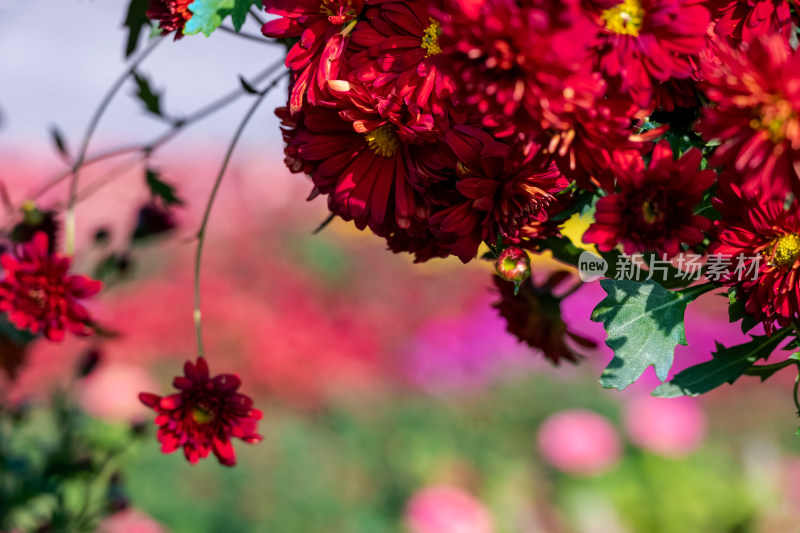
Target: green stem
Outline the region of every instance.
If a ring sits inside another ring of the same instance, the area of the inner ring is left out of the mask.
[[[797,416],[800,416],[800,398],[797,396],[800,391],[800,367],[798,371],[797,377],[796,377],[793,389],[793,398],[796,409]]]
[[[78,156],[72,168],[71,179],[65,219],[65,250],[67,255],[72,255],[74,251],[75,237],[75,207],[78,189],[79,177],[80,170],[85,160],[90,142],[100,120],[111,102],[126,81],[138,67],[164,39],[156,39],[148,45],[146,49],[138,56],[118,78],[110,88],[93,114],[84,136]]]
[[[274,80],[262,91],[258,94],[257,98],[244,117],[236,131],[225,155],[224,161],[215,181],[203,214],[201,225],[197,235],[198,241],[194,264],[194,303],[193,316],[199,357],[205,357],[205,352],[202,333],[200,278],[202,262],[202,254],[206,238],[208,223],[213,206],[234,150],[246,126],[266,96],[284,76],[280,76]]]
[[[136,161],[140,159],[139,153],[147,157],[178,135],[180,131],[222,109],[247,94],[243,88],[239,87],[197,110],[185,118],[176,121],[171,128],[163,133],[147,144],[134,144],[117,147],[100,153],[91,157],[84,157],[82,168],[110,159],[127,154],[137,154]],[[25,196],[26,200],[35,200],[75,173],[75,166],[51,178],[37,189]],[[251,83],[259,83],[281,68],[284,62],[280,59],[252,78]],[[83,194],[78,194],[77,202],[95,192],[96,187],[91,187],[91,190]],[[19,208],[13,208],[13,214],[19,213]]]

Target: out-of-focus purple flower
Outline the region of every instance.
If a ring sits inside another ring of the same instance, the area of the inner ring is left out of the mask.
[[[166,530],[157,522],[145,514],[135,509],[127,509],[113,515],[102,522],[97,529],[98,533],[165,533]]]
[[[495,531],[491,515],[481,501],[462,489],[457,487],[442,485],[426,487],[416,492],[408,502],[405,512],[405,521],[411,533],[491,533]]]
[[[500,377],[511,369],[518,370],[522,367],[532,366],[529,350],[517,342],[515,338],[506,332],[504,320],[498,316],[487,306],[481,305],[478,309],[470,313],[457,317],[432,320],[419,329],[410,346],[410,355],[406,362],[407,372],[412,382],[431,392],[437,392],[460,389],[478,388]]]
[[[594,412],[581,409],[560,411],[548,417],[540,427],[537,435],[539,451],[543,458],[554,467],[569,474],[580,475],[594,475],[610,470],[620,460],[621,446],[617,432],[606,418]]]
[[[696,450],[703,443],[706,431],[706,417],[696,401],[690,398],[679,398],[667,399],[641,395],[630,398],[626,407],[624,419],[626,429],[633,443],[649,451],[665,456],[678,457],[686,455]]]

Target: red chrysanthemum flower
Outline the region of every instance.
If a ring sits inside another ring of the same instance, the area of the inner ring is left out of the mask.
[[[777,33],[781,35],[788,41],[793,30],[793,24],[790,2],[786,0],[714,0],[710,2],[714,24],[714,30],[717,35],[728,38],[737,44],[741,42],[749,43],[762,37]]]
[[[646,109],[651,107],[655,80],[664,81],[674,78],[685,79],[693,74],[693,59],[704,47],[710,14],[701,0],[584,0],[595,16],[602,39],[600,51],[600,67],[607,75],[621,77],[621,89],[629,94],[637,105]]]
[[[449,98],[455,89],[453,80],[443,73],[433,60],[442,52],[438,40],[442,25],[428,13],[431,7],[441,7],[441,1],[414,0],[407,2],[372,0],[367,4],[379,4],[365,11],[365,20],[359,22],[350,42],[353,48],[364,48],[349,59],[355,78],[381,94],[396,93],[409,105],[414,104],[424,111],[433,113],[436,117],[445,117],[450,107]]]
[[[569,330],[561,313],[561,302],[571,290],[559,296],[554,293],[558,286],[571,277],[568,271],[557,271],[549,276],[543,284],[534,284],[532,276],[520,284],[518,294],[515,294],[515,283],[504,281],[498,276],[492,276],[502,299],[492,305],[507,322],[507,330],[520,340],[535,349],[541,350],[546,358],[554,364],[558,364],[563,360],[577,362],[581,356],[569,345],[567,338],[573,344],[586,349],[596,348],[596,343]]]
[[[716,56],[703,57],[703,70],[707,96],[715,105],[705,108],[699,128],[706,140],[720,140],[721,144],[716,150],[711,161],[715,166],[726,166],[736,171],[737,178],[745,191],[784,198],[789,189],[800,195],[800,54],[789,50],[783,38],[777,35],[754,41],[746,49],[736,50],[720,42]]]
[[[498,141],[486,132],[473,126],[457,126],[446,133],[445,140],[455,156],[456,181],[455,186],[457,193],[448,206],[430,216],[430,222],[433,233],[457,236],[450,252],[466,262],[474,258],[482,241],[495,242],[499,236],[519,238],[521,229],[530,224],[547,220],[546,206],[553,200],[553,194],[563,189],[568,184],[554,163],[546,159],[537,158],[529,162],[524,162],[524,156],[507,145]]]
[[[730,257],[733,263],[723,283],[738,286],[740,298],[746,298],[745,309],[763,323],[768,332],[774,331],[776,323],[784,328],[800,317],[800,202],[795,198],[787,207],[783,200],[758,197],[744,192],[736,185],[723,180],[714,203],[722,218],[716,223],[719,231],[716,241],[710,246],[709,253]],[[754,280],[751,271],[756,257],[759,257],[757,276]]]
[[[19,329],[43,334],[51,341],[62,341],[67,330],[78,336],[87,336],[93,333],[90,314],[79,300],[93,296],[101,290],[102,283],[86,276],[68,274],[72,260],[60,253],[50,253],[48,249],[48,236],[43,232],[37,232],[30,242],[17,245],[15,253],[7,253],[0,256],[0,263],[4,270],[4,276],[0,282],[0,312],[6,313],[10,322]]]
[[[259,443],[262,438],[257,432],[257,423],[262,417],[261,411],[255,409],[251,398],[237,391],[242,381],[236,374],[220,374],[210,379],[207,362],[201,356],[195,364],[187,361],[184,366],[184,376],[175,377],[172,385],[181,392],[163,397],[150,393],[139,393],[140,401],[158,413],[155,422],[159,427],[157,435],[164,453],[171,453],[182,447],[186,458],[193,465],[212,451],[222,465],[232,466],[237,463],[231,439],[235,437],[249,443]]]
[[[364,0],[263,0],[266,12],[281,16],[264,24],[262,31],[264,35],[273,38],[300,38],[286,56],[286,66],[294,72],[289,103],[290,112],[294,114],[300,111],[305,95],[311,105],[315,105],[327,96],[327,81],[338,78],[342,57],[359,16],[364,6]]]
[[[591,20],[584,15],[577,0],[564,1],[534,0],[523,2],[512,0],[448,0],[443,11],[433,10],[434,17],[442,24],[439,44],[443,53],[436,57],[445,72],[454,78],[460,91],[460,98],[473,112],[474,121],[492,130],[497,136],[531,138],[540,132],[543,110],[573,105],[577,98],[584,107],[591,107],[596,97],[595,93],[583,91],[582,79],[590,73],[591,54],[596,42],[596,34]]]
[[[316,188],[313,196],[319,193],[328,195],[329,208],[332,212],[346,220],[353,220],[359,228],[369,227],[379,235],[385,236],[397,228],[411,228],[411,219],[417,217],[418,208],[415,187],[421,187],[413,163],[418,143],[432,143],[435,137],[434,122],[431,116],[422,114],[405,105],[396,95],[381,97],[371,94],[361,85],[339,81],[331,83],[331,92],[340,107],[336,109],[306,106],[295,122],[295,132],[285,130],[284,135],[288,142],[286,153],[291,170],[309,172]]]
[[[192,17],[193,13],[189,10],[189,6],[195,0],[149,0],[149,6],[146,14],[149,19],[159,21],[159,27],[165,35],[175,31],[175,40],[182,38],[184,29],[187,21]]]
[[[699,170],[702,155],[698,149],[692,149],[675,162],[668,141],[661,141],[654,149],[651,162],[646,169],[641,156],[627,154],[623,157],[618,157],[616,172],[619,191],[602,198],[596,204],[595,221],[584,234],[583,242],[596,244],[601,251],[609,251],[621,243],[626,253],[657,251],[671,257],[679,253],[681,242],[693,247],[704,239],[703,231],[712,227],[707,218],[694,214],[694,209],[702,199],[704,192],[714,184],[717,175],[712,170]]]

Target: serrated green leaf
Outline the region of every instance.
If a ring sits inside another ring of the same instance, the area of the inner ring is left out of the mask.
[[[608,335],[605,343],[614,350],[614,357],[602,374],[600,381],[603,387],[622,390],[637,380],[649,366],[654,366],[657,377],[663,381],[667,377],[673,361],[674,351],[678,344],[686,345],[684,316],[687,305],[696,297],[710,289],[710,284],[688,288],[681,291],[670,291],[651,280],[640,282],[626,280],[604,279],[599,282],[608,296],[597,305],[591,316],[592,321],[603,323]]]
[[[147,111],[158,116],[163,116],[160,103],[161,93],[156,92],[153,90],[147,77],[139,73],[135,72],[133,74],[137,87],[136,97],[143,103]]]
[[[202,33],[208,37],[222,24],[223,19],[226,14],[231,12],[235,5],[235,0],[196,0],[189,6],[189,10],[193,13],[192,17],[188,20],[184,29],[184,35],[192,35]]]
[[[128,28],[128,35],[125,50],[125,58],[129,57],[135,51],[143,27],[149,25],[150,21],[146,14],[148,7],[148,0],[131,0],[128,9],[124,23],[124,26]]]
[[[69,159],[69,154],[68,150],[66,146],[66,142],[61,132],[57,126],[52,126],[50,130],[51,137],[59,153],[67,159]]]
[[[175,188],[160,179],[160,175],[157,171],[150,169],[146,169],[146,183],[152,194],[155,197],[161,198],[167,205],[183,205],[184,202],[175,194]]]
[[[653,392],[653,396],[669,398],[684,396],[696,396],[714,389],[725,383],[733,383],[759,359],[765,359],[776,349],[789,333],[790,329],[786,329],[769,336],[753,336],[750,342],[728,348],[718,343],[716,351],[712,353],[712,360],[687,368],[676,375],[671,381],[660,386]]]

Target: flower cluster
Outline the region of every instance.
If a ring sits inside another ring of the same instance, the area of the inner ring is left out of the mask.
[[[418,261],[453,255],[468,263],[484,242],[496,257],[512,245],[515,259],[528,259],[519,248],[537,252],[563,236],[560,229],[583,193],[592,194],[594,221],[582,239],[602,252],[653,253],[668,260],[688,251],[695,255],[749,252],[768,258],[756,279],[724,278],[724,282],[741,286],[748,299],[748,310],[767,323],[785,325],[798,317],[796,197],[800,192],[800,55],[792,49],[798,6],[789,0],[302,0],[264,0],[266,12],[279,16],[262,27],[266,37],[297,38],[285,61],[292,74],[289,104],[276,112],[282,120],[287,165],[292,172],[309,174],[313,183],[311,197],[326,196],[330,212],[386,239],[391,250],[412,252]],[[504,298],[501,310],[522,339],[543,348],[520,324],[532,321],[523,303],[533,284],[527,281],[518,297],[498,281]],[[718,214],[710,201],[720,172],[726,172],[728,185],[716,201]],[[567,350],[547,348],[550,359],[569,358]],[[506,256],[496,264],[502,276],[513,266]]]

